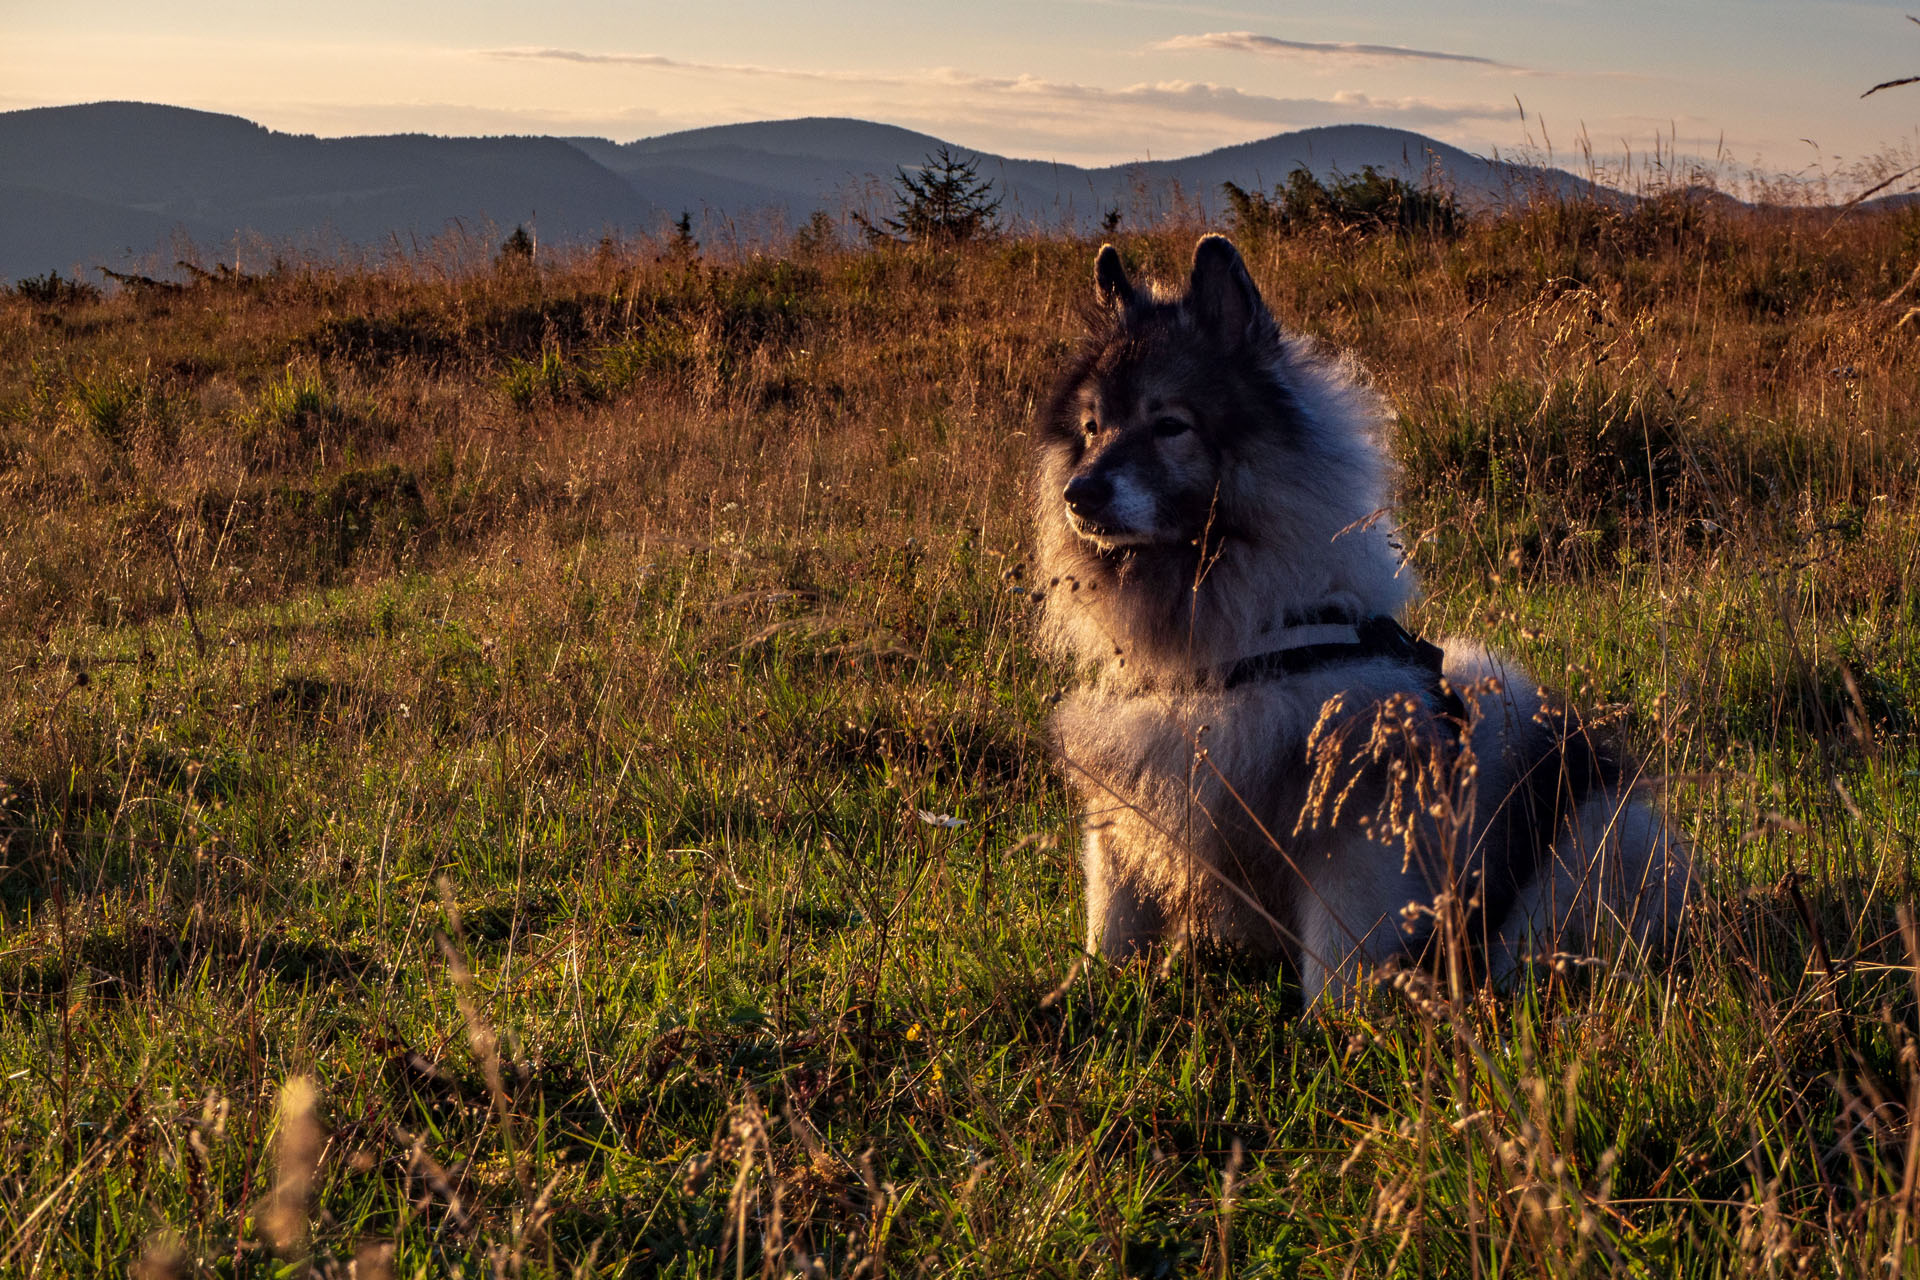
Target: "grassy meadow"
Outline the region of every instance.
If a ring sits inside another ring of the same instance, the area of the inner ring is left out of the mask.
[[[1026,431],[1091,293],[1092,243],[1022,235],[950,250],[837,247],[813,230],[780,255],[721,255],[644,239],[532,263],[455,241],[409,261],[203,274],[187,287],[0,295],[0,1275],[277,1276],[1883,1276],[1920,1273],[1920,922],[1911,917],[1920,808],[1916,291],[1920,214],[1745,210],[1671,195],[1627,211],[1560,203],[1415,234],[1291,226],[1242,241],[1282,321],[1357,353],[1397,413],[1403,537],[1427,591],[1416,626],[1487,637],[1609,720],[1651,763],[1702,867],[1701,906],[1679,961],[1570,963],[1501,998],[1411,981],[1305,1016],[1284,978],[1228,958],[1090,973],[1058,992],[1082,937],[1073,811],[1045,748],[1048,701],[1076,675],[1033,649]],[[1134,272],[1179,276],[1201,227],[1169,223],[1114,235]]]

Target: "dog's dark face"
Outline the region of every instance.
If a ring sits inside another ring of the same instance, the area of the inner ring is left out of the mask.
[[[1252,444],[1285,447],[1293,420],[1291,403],[1274,370],[1280,352],[1278,331],[1237,251],[1224,237],[1208,236],[1199,243],[1186,293],[1176,301],[1159,301],[1132,288],[1114,248],[1104,247],[1095,264],[1101,308],[1089,344],[1058,386],[1043,427],[1042,484],[1054,489],[1072,532],[1101,554],[1188,547],[1211,534],[1228,534],[1236,518],[1224,482],[1242,450]]]

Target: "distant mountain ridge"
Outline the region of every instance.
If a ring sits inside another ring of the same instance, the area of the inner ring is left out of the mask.
[[[649,218],[649,206],[630,185],[563,140],[547,138],[435,138],[418,135],[325,139],[274,132],[237,117],[145,104],[101,103],[0,113],[0,276],[13,278],[81,264],[126,265],[166,246],[168,232],[178,228],[207,250],[226,246],[236,235],[366,245],[412,234],[435,235],[453,218],[493,217],[508,224],[534,218],[562,239],[597,234],[604,225],[637,225]],[[55,219],[59,210],[77,199],[99,215],[71,228]]]
[[[1562,196],[1603,192],[1592,183],[1560,170],[1486,159],[1410,131],[1371,125],[1320,126],[1173,160],[1145,161],[1093,168],[975,153],[933,136],[862,120],[826,117],[708,127],[620,144],[590,139],[571,140],[642,191],[667,189],[670,175],[694,171],[717,183],[740,183],[798,210],[812,196],[816,207],[864,179],[890,179],[897,168],[914,166],[941,145],[980,158],[981,175],[993,179],[1013,215],[1036,223],[1087,227],[1113,208],[1126,212],[1142,195],[1165,202],[1177,188],[1184,197],[1216,209],[1222,182],[1269,189],[1303,165],[1323,179],[1335,173],[1356,174],[1367,166],[1415,180],[1433,176],[1473,206],[1546,192]]]
[[[916,165],[941,146],[979,157],[980,173],[996,183],[1007,216],[1019,223],[1086,231],[1111,209],[1137,219],[1164,208],[1176,195],[1212,209],[1224,181],[1269,188],[1302,164],[1321,176],[1373,167],[1412,177],[1431,175],[1475,205],[1538,191],[1566,194],[1598,190],[1570,173],[1483,159],[1409,131],[1360,124],[1309,129],[1180,159],[1091,168],[980,153],[906,128],[853,119],[813,118],[704,127],[621,144],[597,138],[380,136],[327,139],[276,132],[236,116],[151,104],[108,102],[0,113],[0,279],[148,263],[183,234],[204,252],[223,253],[240,238],[323,248],[411,243],[439,234],[452,222],[507,229],[526,223],[547,243],[589,242],[609,232],[653,231],[684,210],[706,221],[737,220],[761,230],[804,220],[815,209],[884,211],[895,170]]]

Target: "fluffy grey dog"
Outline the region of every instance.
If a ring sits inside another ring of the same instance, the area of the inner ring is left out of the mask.
[[[1037,530],[1046,640],[1099,672],[1058,706],[1054,741],[1087,813],[1083,840],[1088,952],[1118,959],[1160,942],[1208,939],[1285,957],[1310,1000],[1340,996],[1385,964],[1467,958],[1476,973],[1498,980],[1531,957],[1664,941],[1678,928],[1690,874],[1686,850],[1606,751],[1516,669],[1473,644],[1428,645],[1395,621],[1416,590],[1386,515],[1388,468],[1380,437],[1386,414],[1347,366],[1278,328],[1233,244],[1214,235],[1200,240],[1183,294],[1136,289],[1111,245],[1096,258],[1097,307],[1086,343],[1060,381],[1038,434]]]

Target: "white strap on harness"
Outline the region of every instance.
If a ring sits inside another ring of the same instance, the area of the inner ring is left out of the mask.
[[[1356,626],[1346,623],[1317,623],[1281,628],[1264,636],[1256,648],[1225,660],[1222,665],[1230,666],[1234,663],[1251,657],[1322,644],[1358,644],[1359,638]]]

